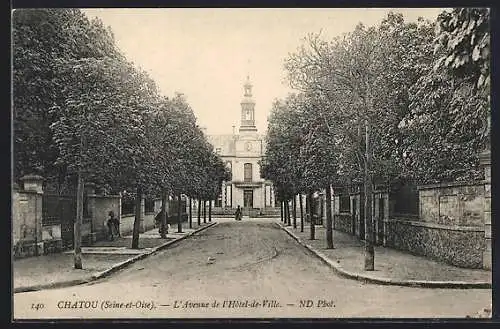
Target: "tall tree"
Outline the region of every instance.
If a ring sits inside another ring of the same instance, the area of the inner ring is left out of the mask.
[[[333,143],[333,150],[337,149],[339,163],[337,171],[329,171],[344,176],[343,181],[362,178],[366,197],[365,204],[365,270],[373,270],[374,266],[372,211],[371,197],[374,180],[388,181],[401,174],[400,162],[403,155],[400,138],[397,133],[400,120],[408,111],[408,94],[404,89],[412,85],[418,75],[407,75],[405,81],[405,71],[401,72],[401,67],[407,67],[404,62],[408,61],[410,65],[418,63],[419,57],[414,55],[415,44],[427,38],[426,22],[420,21],[416,24],[405,24],[401,15],[390,13],[379,27],[367,28],[359,24],[354,31],[330,42],[322,40],[320,35],[310,35],[306,40],[306,44],[288,57],[286,64],[291,85],[311,95],[314,102],[319,104],[316,116],[311,112],[313,118],[321,118],[329,129],[330,136],[339,143]],[[304,150],[313,154],[317,153],[312,144]],[[402,56],[410,53],[414,58]],[[322,186],[329,186],[328,182]]]
[[[405,158],[404,164],[420,183],[432,183],[448,181],[481,179],[482,173],[479,167],[478,153],[489,147],[490,141],[490,52],[489,9],[457,8],[440,14],[437,21],[437,31],[429,34],[435,38],[434,43],[428,42],[420,50],[427,55],[427,61],[422,62],[420,78],[410,88],[410,111],[402,118],[399,127],[404,136],[403,143]]]
[[[66,65],[64,60],[97,59],[105,57],[121,57],[114,43],[113,36],[97,19],[91,21],[78,9],[17,9],[13,14],[13,67],[14,161],[14,178],[16,179],[27,173],[35,173],[43,175],[50,184],[54,183],[58,191],[62,191],[68,188],[68,176],[64,164],[56,161],[59,151],[53,140],[53,133],[49,126],[57,119],[57,113],[50,112],[51,107],[63,105],[66,97],[61,91],[61,86],[64,86],[64,75],[60,75],[60,67]]]

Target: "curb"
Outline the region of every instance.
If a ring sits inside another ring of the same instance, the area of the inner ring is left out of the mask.
[[[384,285],[404,286],[409,287],[432,288],[463,289],[492,289],[492,282],[475,282],[453,281],[437,281],[415,280],[400,280],[383,278],[379,278],[374,276],[351,272],[346,270],[322,253],[316,250],[304,242],[292,232],[290,230],[279,223],[276,224],[301,245],[333,269],[338,274],[343,277],[369,283]]]
[[[89,277],[88,278],[57,282],[52,283],[29,286],[14,288],[13,293],[29,292],[50,289],[62,288],[84,284],[106,277],[115,272],[126,267],[131,264],[137,261],[145,258],[173,244],[185,239],[190,236],[205,230],[217,224],[217,222],[213,222],[183,236],[167,242],[144,253],[137,255],[119,263],[114,264],[109,268],[100,272],[96,272]]]

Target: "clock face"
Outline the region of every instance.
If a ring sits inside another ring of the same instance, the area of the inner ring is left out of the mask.
[[[249,151],[252,149],[252,143],[248,142],[246,144],[246,150]]]

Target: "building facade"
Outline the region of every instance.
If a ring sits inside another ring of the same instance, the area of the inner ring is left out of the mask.
[[[275,200],[273,187],[271,182],[261,178],[260,171],[260,161],[265,152],[265,146],[264,135],[259,134],[258,130],[255,125],[255,101],[252,95],[252,86],[248,76],[244,86],[244,94],[241,103],[241,116],[239,129],[237,133],[233,125],[233,133],[229,135],[207,135],[215,150],[223,160],[232,173],[232,181],[223,183],[221,196],[213,203],[215,208],[235,209],[238,205],[246,210],[262,210],[275,207]]]

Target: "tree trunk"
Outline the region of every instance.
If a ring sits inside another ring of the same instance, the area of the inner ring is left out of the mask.
[[[203,223],[205,224],[207,223],[206,218],[206,200],[203,200]]]
[[[282,200],[280,203],[280,210],[281,214],[280,218],[281,222],[284,222],[284,212],[283,207],[284,209],[284,204]]]
[[[296,202],[296,195],[294,195],[292,201],[293,211],[292,216],[293,214],[293,228],[296,229],[297,227],[297,221]]]
[[[305,211],[307,211],[307,215],[310,221],[310,240],[314,240],[315,238],[315,225],[313,215],[312,195],[313,194],[309,192],[307,195],[307,202],[306,207],[309,208]]]
[[[290,211],[289,200],[287,200],[285,204],[286,215],[287,221],[287,226],[291,226],[291,220]]]
[[[136,189],[135,208],[135,217],[133,227],[132,245],[131,249],[138,249],[139,247],[139,235],[140,231],[141,213],[142,190],[142,188],[139,184]]]
[[[370,126],[367,120],[365,118],[365,153],[365,162],[364,183],[365,201],[364,205],[365,211],[364,210],[365,220],[365,246],[364,269],[367,271],[374,271],[374,257],[373,234],[372,202],[373,192],[371,168],[372,166],[372,153],[370,142]]]
[[[331,187],[328,185],[326,188],[326,205],[325,209],[326,213],[326,230],[327,248],[329,249],[334,249],[333,242],[332,216],[331,211]]]
[[[192,226],[192,199],[193,198],[189,197],[189,227],[191,230]]]
[[[300,221],[301,228],[300,232],[304,232],[304,218],[303,205],[303,201],[302,194],[299,194],[299,202],[300,206],[301,222]]]
[[[210,200],[209,203],[209,222],[212,222],[212,200]]]
[[[178,209],[177,213],[178,221],[178,233],[182,233],[182,225],[181,208],[182,203],[181,196],[179,193],[178,198]]]
[[[165,239],[166,237],[167,239],[167,217],[168,217],[166,207],[168,200],[168,195],[167,190],[164,189],[162,192],[161,216],[160,232],[161,238]]]
[[[199,227],[201,224],[201,206],[202,202],[201,199],[198,199],[198,210],[197,223]]]
[[[80,169],[78,173],[77,190],[77,207],[76,220],[74,224],[74,269],[82,269],[81,242],[81,228],[83,217],[84,190],[84,182],[81,170]]]
[[[288,206],[288,201],[284,200],[286,201],[283,201],[283,216],[285,221],[285,225],[288,226],[288,218],[286,208],[287,204]]]

